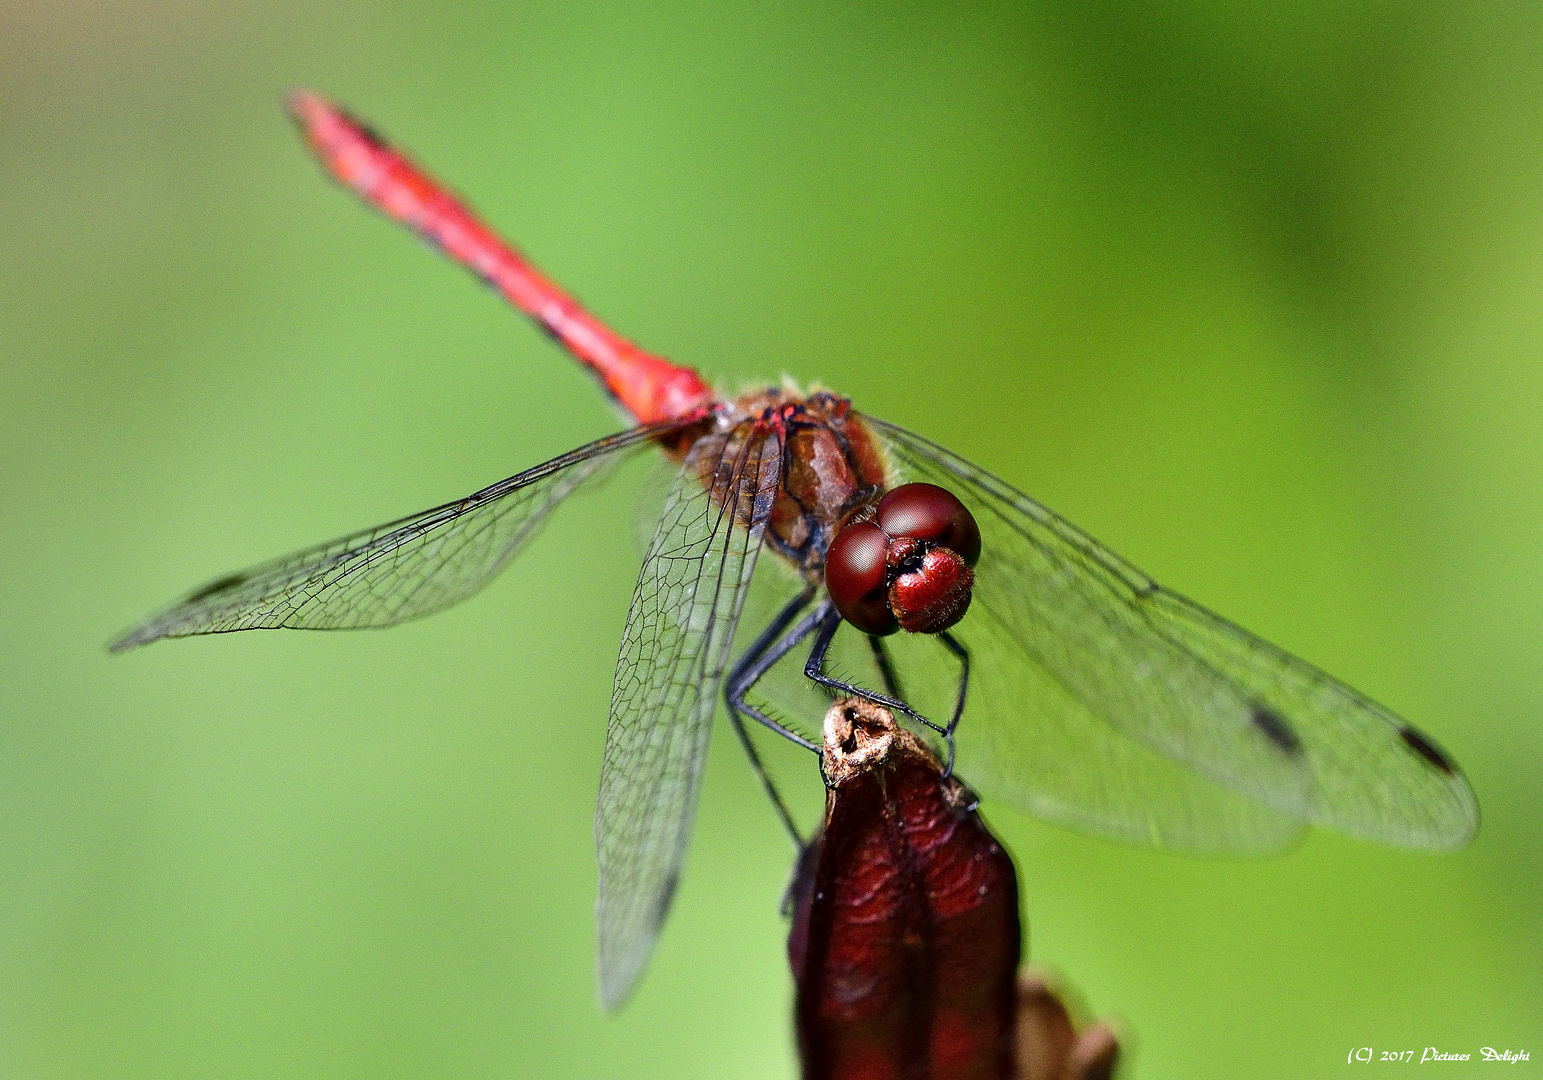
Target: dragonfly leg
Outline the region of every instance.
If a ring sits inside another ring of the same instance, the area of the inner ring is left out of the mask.
[[[819,747],[788,729],[745,701],[745,696],[764,673],[811,631],[813,623],[807,619],[779,641],[789,625],[813,598],[813,590],[807,590],[789,602],[734,664],[725,682],[725,699],[729,716],[737,736],[778,815],[799,849],[803,850],[805,843],[784,801],[766,770],[742,719],[747,716],[787,739],[819,754]]]
[[[946,779],[952,775],[955,753],[955,732],[961,719],[966,703],[970,672],[970,661],[968,651],[950,634],[945,631],[937,635],[947,649],[957,656],[961,664],[961,672],[954,711],[944,735],[948,750],[948,759],[942,775]]]
[[[738,711],[730,708],[729,716],[737,736],[777,815],[799,851],[803,850],[806,844],[786,804],[768,773]],[[753,713],[754,718],[773,726],[768,718]]]
[[[787,604],[756,640],[734,664],[725,682],[725,699],[731,714],[738,712],[751,717],[785,738],[816,753],[820,752],[819,746],[766,716],[745,701],[745,697],[762,676],[814,630],[824,606],[804,618],[789,631],[788,626],[813,598],[813,590],[806,590]]]
[[[952,757],[952,740],[951,729],[937,724],[917,712],[897,696],[882,694],[823,674],[824,657],[843,620],[831,601],[826,598],[806,621],[813,621],[817,627],[815,640],[805,667],[805,676],[835,693],[860,697],[885,707],[902,713],[941,736],[950,747],[950,761]]]
[[[897,674],[882,638],[868,634],[868,641],[877,667],[881,675],[886,693],[890,696],[898,699],[903,697]]]

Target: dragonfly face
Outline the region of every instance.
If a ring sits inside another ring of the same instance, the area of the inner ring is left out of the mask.
[[[873,636],[886,636],[902,629],[915,633],[939,633],[957,624],[968,611],[974,579],[973,567],[981,555],[981,537],[973,516],[958,498],[943,488],[927,483],[909,483],[893,489],[849,523],[830,546],[825,567],[825,583],[837,610],[854,627]]]

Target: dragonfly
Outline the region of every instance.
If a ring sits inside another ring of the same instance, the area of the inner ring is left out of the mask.
[[[759,724],[819,754],[820,746],[764,699],[769,673],[803,661],[801,684],[889,709],[946,750],[946,761],[983,795],[1068,827],[1125,842],[1200,853],[1262,854],[1285,849],[1310,825],[1412,849],[1455,849],[1476,833],[1478,805],[1457,764],[1430,737],[1344,684],[1165,588],[1015,487],[921,436],[861,411],[841,395],[780,384],[733,397],[717,392],[693,369],[647,352],[609,329],[401,151],[319,94],[299,92],[288,106],[315,154],[333,178],[479,276],[594,374],[632,425],[454,501],[212,580],[112,641],[114,652],[165,638],[271,628],[335,629],[390,626],[450,607],[483,588],[528,543],[555,507],[636,454],[657,454],[672,472],[634,589],[613,682],[595,821],[599,868],[597,912],[601,1003],[614,1010],[630,995],[654,949],[685,860],[714,713],[721,695],[732,727],[795,840],[799,833],[762,764],[747,725]],[[774,604],[739,632],[752,582],[763,583]]]

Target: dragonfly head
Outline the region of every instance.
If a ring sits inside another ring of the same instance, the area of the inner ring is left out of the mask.
[[[978,526],[967,508],[951,492],[931,484],[911,483],[890,490],[865,514],[857,516],[838,533],[826,554],[825,579],[830,597],[843,618],[865,633],[883,636],[900,629],[918,633],[938,633],[956,624],[968,610],[981,543]]]

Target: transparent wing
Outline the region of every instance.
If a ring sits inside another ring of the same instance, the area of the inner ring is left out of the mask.
[[[781,442],[748,422],[724,434],[699,439],[675,478],[636,585],[616,672],[595,824],[599,864],[598,926],[601,999],[607,1008],[617,1008],[634,986],[652,950],[673,895],[689,838],[712,717],[740,611],[781,473]]]
[[[957,772],[988,799],[1004,801],[1052,823],[1126,843],[1201,854],[1262,855],[1288,848],[1306,829],[1301,821],[1230,790],[1154,750],[1102,719],[1057,682],[1042,665],[1026,661],[1011,628],[977,598],[967,618],[953,631],[973,657],[967,709],[957,739]],[[935,639],[899,634],[884,642],[900,675],[902,696],[929,717],[948,717],[959,676],[959,663]],[[858,685],[877,686],[866,670]]]
[[[1163,588],[1065,521],[993,476],[918,436],[870,418],[904,474],[949,488],[967,504],[982,528],[983,546],[972,608],[955,635],[979,656],[959,737],[960,765],[966,776],[1034,811],[1049,798],[1060,808],[1046,816],[1098,818],[1140,791],[1150,841],[1221,850],[1265,850],[1277,822],[1279,843],[1290,840],[1282,817],[1406,847],[1437,849],[1461,846],[1477,830],[1478,804],[1459,770],[1435,744],[1392,713],[1322,672]],[[1076,759],[1048,761],[1037,746],[1047,727],[1084,746]],[[1198,787],[1170,770],[1175,761],[1223,788],[1234,798],[1195,803]],[[1217,815],[1231,826],[1203,828],[1205,815]],[[1248,819],[1236,795],[1259,804]]]
[[[457,501],[301,551],[213,581],[114,640],[109,647],[114,652],[164,638],[268,628],[338,629],[389,626],[443,609],[471,595],[495,576],[537,529],[549,511],[575,489],[651,438],[686,424],[682,422],[641,427],[593,442]]]

